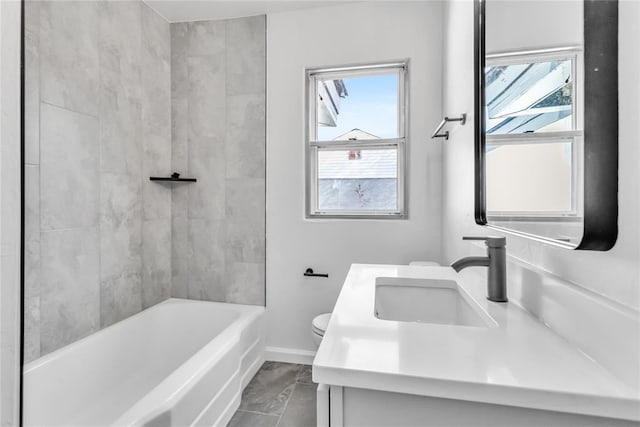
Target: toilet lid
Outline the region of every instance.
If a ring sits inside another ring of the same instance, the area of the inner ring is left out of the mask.
[[[313,333],[314,332],[322,336],[326,330],[328,326],[329,320],[330,322],[331,313],[325,313],[317,316],[313,319],[312,324]]]

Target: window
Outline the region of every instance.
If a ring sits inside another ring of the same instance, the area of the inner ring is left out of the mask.
[[[576,101],[582,95],[577,92],[578,49],[558,49],[524,54],[492,55],[487,57],[485,73],[485,121],[486,203],[487,215],[496,219],[522,217],[530,219],[566,218],[579,217],[581,174],[582,139],[581,112]]]
[[[406,136],[406,62],[349,67],[307,70],[307,105],[308,110],[306,131],[307,169],[306,208],[308,217],[351,218],[403,218],[405,214],[404,171]]]

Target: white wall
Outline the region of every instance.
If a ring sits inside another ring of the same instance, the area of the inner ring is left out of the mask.
[[[351,263],[385,263],[400,264],[419,259],[440,259],[440,239],[441,171],[440,164],[441,142],[429,140],[430,133],[441,119],[441,88],[442,4],[438,2],[363,2],[268,15],[267,38],[267,308],[269,324],[268,346],[302,350],[315,350],[310,335],[311,320],[316,314],[331,311]],[[409,220],[305,220],[304,212],[304,68],[390,60],[410,57],[409,74],[410,93],[408,159]],[[302,274],[307,267],[329,275],[328,279],[304,278]]]
[[[20,326],[19,311],[20,287],[20,122],[20,1],[2,1],[0,7],[0,180],[0,336],[0,426],[18,425],[18,390],[20,370],[19,361],[19,330]]]
[[[572,251],[513,236],[507,236],[507,251],[511,256],[509,289],[518,301],[537,316],[550,316],[543,320],[566,337],[592,353],[593,357],[622,374],[640,380],[637,363],[639,350],[637,321],[640,308],[640,196],[638,184],[640,180],[640,150],[637,142],[640,129],[638,114],[640,107],[640,55],[637,47],[640,43],[640,2],[621,1],[619,17],[619,118],[620,127],[619,144],[619,236],[615,247],[608,252]],[[483,253],[484,249],[461,240],[464,235],[499,234],[474,224],[474,184],[473,116],[470,125],[456,128],[443,151],[443,253],[445,261],[449,262],[466,255]],[[450,1],[445,9],[444,111],[473,111],[473,5],[471,1]],[[630,328],[624,331],[611,327],[607,320],[594,311],[577,312],[578,300],[605,309],[602,313],[619,313],[620,322]],[[603,340],[613,340],[607,346]]]

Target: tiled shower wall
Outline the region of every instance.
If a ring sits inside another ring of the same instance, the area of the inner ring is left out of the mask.
[[[79,339],[169,297],[171,282],[171,188],[148,181],[150,175],[170,173],[171,162],[170,25],[140,1],[26,2],[25,9],[26,42],[25,217],[25,360],[29,361]]]
[[[172,110],[172,166],[175,171],[198,178],[198,183],[177,185],[173,192],[173,240],[172,263],[173,271],[172,296],[196,299],[260,305],[265,304],[265,72],[266,64],[265,49],[266,37],[264,16],[237,19],[171,24]]]

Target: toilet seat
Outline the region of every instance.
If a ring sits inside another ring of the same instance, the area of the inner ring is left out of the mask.
[[[320,336],[324,336],[324,334],[328,326],[329,320],[330,322],[331,313],[325,313],[317,316],[313,319],[312,324],[312,332]]]

